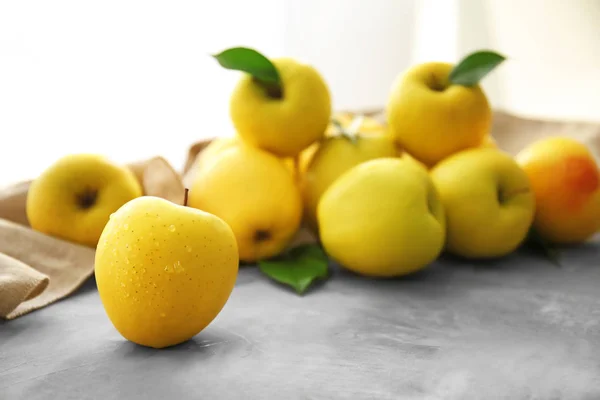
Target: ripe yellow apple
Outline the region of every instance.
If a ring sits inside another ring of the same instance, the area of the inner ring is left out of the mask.
[[[600,173],[598,164],[591,152],[584,144],[571,138],[557,136],[539,140],[522,150],[516,157],[517,161],[527,173],[532,184],[537,203],[534,225],[538,233],[547,240],[559,244],[575,244],[584,242],[600,230]]]
[[[514,251],[524,240],[532,223],[535,209],[535,201],[528,177],[511,156],[497,149],[487,148],[474,148],[457,153],[442,161],[431,170],[430,174],[440,195],[447,217],[447,250],[451,253],[468,258],[492,258],[504,256]]]
[[[376,277],[391,277],[405,275],[424,268],[438,257],[443,248],[445,237],[445,222],[444,211],[432,182],[426,170],[405,158],[379,158],[362,163],[344,172],[322,195],[317,212],[322,245],[330,257],[346,268],[359,274]]]
[[[124,166],[118,165],[105,157],[93,154],[75,154],[62,157],[50,166],[32,182],[27,194],[26,211],[31,228],[56,237],[92,247],[96,245],[109,216],[125,203],[143,194],[141,186],[132,171]]]
[[[389,132],[386,126],[375,119],[368,116],[359,115],[347,112],[338,112],[334,114],[333,119],[336,119],[343,128],[348,129],[356,129],[362,136],[379,136],[384,135],[389,136]],[[312,144],[300,153],[298,166],[300,175],[304,173],[309,163],[323,141],[323,138]],[[330,121],[325,133],[325,138],[339,136],[340,132],[339,126]],[[397,145],[398,155],[403,152]],[[351,126],[358,122],[357,126]]]
[[[282,157],[295,157],[304,149],[324,135],[331,113],[331,101],[328,86],[315,68],[291,58],[279,58],[272,61],[279,73],[282,83],[282,97],[272,97],[248,74],[244,74],[234,89],[230,101],[230,115],[235,128],[242,139],[249,143]]]
[[[450,84],[448,77],[453,67],[452,63],[428,62],[414,66],[396,78],[392,86],[386,107],[386,114],[390,130],[400,145],[414,157],[428,166],[432,166],[452,154],[465,149],[479,146],[491,128],[492,113],[485,94],[479,85],[469,86]]]
[[[285,248],[299,228],[302,214],[301,196],[293,176],[282,160],[267,152],[241,142],[222,151],[210,164],[209,168],[200,168],[194,173],[195,177],[190,188],[189,205],[218,216],[230,225],[236,237],[241,261],[252,262],[277,255]]]
[[[395,157],[397,153],[394,140],[383,132],[379,134],[357,134],[351,138],[340,134],[325,138],[321,143],[302,174],[300,180],[300,187],[303,198],[304,210],[304,216],[309,226],[313,231],[317,232],[317,207],[322,194],[340,175],[352,167],[368,160],[384,157]]]
[[[176,204],[158,197],[143,196],[126,203],[113,214],[103,231],[96,251],[95,262],[95,273],[99,294],[104,308],[110,320],[123,337],[137,344],[157,348],[162,348],[178,344],[188,340],[205,328],[221,311],[233,290],[237,275],[239,260],[235,238],[229,226],[218,217],[196,209]]]

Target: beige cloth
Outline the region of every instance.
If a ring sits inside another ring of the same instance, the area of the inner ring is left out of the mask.
[[[503,112],[496,112],[494,116],[492,130],[492,135],[500,148],[514,155],[527,145],[542,138],[552,136],[564,136],[573,138],[580,141],[588,146],[592,150],[597,160],[600,155],[600,123],[569,121],[542,120],[519,117]]]
[[[14,184],[0,191],[0,318],[12,319],[46,306],[71,294],[76,290],[94,273],[94,249],[49,236],[33,230],[29,227],[25,209],[26,197],[30,181]],[[182,205],[184,191],[180,176],[164,158],[156,157],[129,165],[142,185],[145,194],[162,197]]]
[[[25,211],[25,203],[29,182],[22,182],[0,190],[0,318],[12,319],[48,305],[71,294],[93,274],[94,249],[44,235],[29,228]],[[527,144],[544,137],[562,135],[578,139],[590,147],[596,154],[600,154],[600,124],[577,122],[543,121],[518,117],[504,112],[495,112],[492,135],[501,149],[514,155]],[[145,194],[162,197],[181,204],[183,200],[183,181],[189,174],[197,156],[211,140],[206,140],[194,144],[189,148],[187,159],[180,175],[162,158],[158,157],[129,165],[143,186]],[[299,231],[294,243],[310,241],[312,237],[305,231]],[[382,112],[367,113],[383,122],[385,118]]]

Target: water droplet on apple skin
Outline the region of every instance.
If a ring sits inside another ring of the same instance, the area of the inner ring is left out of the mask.
[[[171,224],[168,228],[170,232],[174,232],[176,231],[176,227],[175,226]]]
[[[121,282],[121,287],[124,287],[122,288],[126,287],[125,283],[123,282]]]
[[[188,245],[185,246],[185,247],[188,253],[191,253],[192,251],[192,247]]]
[[[160,317],[163,318],[167,317],[166,316],[166,315],[163,311],[161,314],[160,312]]]
[[[185,268],[182,266],[180,261],[176,261],[173,266],[173,271],[177,273],[181,273],[185,271]]]
[[[129,226],[126,222],[123,226],[123,229],[126,230],[130,227]]]

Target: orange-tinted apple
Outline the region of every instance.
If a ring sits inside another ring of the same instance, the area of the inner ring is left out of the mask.
[[[572,244],[584,242],[600,230],[600,173],[597,162],[589,148],[582,143],[571,138],[558,136],[542,139],[532,144],[517,154],[516,159],[529,176],[535,194],[537,207],[534,226],[540,235],[551,242],[562,244]]]

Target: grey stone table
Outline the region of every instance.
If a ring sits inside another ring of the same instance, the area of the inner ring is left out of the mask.
[[[563,252],[561,269],[534,254],[522,252],[500,261],[477,263],[445,258],[413,277],[386,281],[368,280],[334,268],[333,278],[302,297],[261,277],[255,268],[242,268],[232,297],[216,320],[204,331],[190,341],[170,349],[156,350],[140,347],[121,338],[106,318],[92,279],[75,296],[11,322],[0,322],[0,399],[58,400],[77,399],[509,399],[600,399],[600,241]]]

